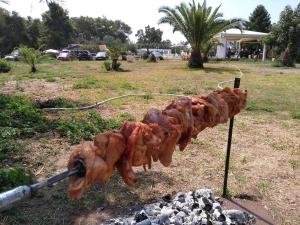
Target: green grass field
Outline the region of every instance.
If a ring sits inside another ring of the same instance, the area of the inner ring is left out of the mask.
[[[217,88],[219,82],[232,79],[241,74],[233,65],[237,65],[244,73],[240,88],[249,90],[248,108],[238,115],[235,122],[229,180],[229,187],[232,195],[245,194],[256,196],[270,211],[279,224],[300,224],[300,193],[299,189],[300,167],[300,68],[272,68],[269,63],[225,62],[205,64],[205,70],[196,70],[188,69],[184,61],[161,61],[157,63],[150,63],[139,61],[132,63],[122,62],[122,67],[129,72],[104,72],[101,62],[84,62],[80,61],[64,62],[54,60],[40,63],[36,74],[29,74],[29,67],[21,63],[13,63],[13,70],[6,74],[0,74],[0,92],[4,94],[24,96],[35,102],[45,103],[49,99],[61,99],[57,105],[64,106],[88,105],[108,98],[126,94],[134,94],[147,93],[147,97],[133,97],[115,100],[88,112],[61,111],[52,113],[37,109],[49,122],[44,130],[34,130],[30,136],[12,135],[19,150],[2,153],[1,167],[22,166],[30,170],[35,179],[43,179],[64,170],[70,153],[70,146],[83,138],[91,138],[95,133],[118,126],[125,120],[141,119],[150,107],[164,108],[175,96],[152,96],[153,93],[191,95],[203,95]],[[189,146],[184,152],[176,152],[171,167],[165,168],[158,164],[154,165],[152,170],[145,172],[138,168],[139,184],[134,187],[127,187],[117,175],[105,185],[95,185],[80,201],[70,202],[66,196],[66,181],[39,192],[38,197],[23,203],[0,216],[0,224],[91,224],[106,220],[115,214],[127,212],[129,208],[159,199],[163,194],[209,187],[219,194],[222,187],[228,125],[224,124],[204,131]],[[29,131],[22,126],[18,131]],[[103,206],[105,210],[100,212],[96,210]],[[18,108],[23,112],[23,106]]]

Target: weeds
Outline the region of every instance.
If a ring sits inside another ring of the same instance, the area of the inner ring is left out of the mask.
[[[107,120],[102,118],[99,113],[93,112],[89,112],[86,119],[81,119],[75,118],[67,120],[58,121],[57,123],[57,127],[56,128],[59,134],[63,136],[68,138],[72,143],[78,143],[83,139],[92,139],[92,138],[95,134],[100,133],[106,130],[111,129],[117,128],[121,125],[118,121],[114,120]]]
[[[136,87],[128,82],[124,82],[121,86],[121,88],[128,90],[135,90],[136,88]]]
[[[27,185],[32,184],[33,180],[30,173],[24,169],[19,167],[12,167],[10,168],[0,169],[0,192],[8,190],[12,188],[14,188],[21,185]]]
[[[252,100],[249,100],[247,104],[247,106],[246,110],[249,111],[258,111],[273,112],[274,110],[273,108],[265,104],[261,104],[256,102]]]
[[[168,89],[167,88],[167,93],[170,94],[175,94],[181,91],[182,90],[178,87],[172,87]]]
[[[1,60],[0,58],[0,73],[6,73],[10,71],[11,70],[11,66],[10,63],[4,60]]]
[[[95,88],[99,87],[99,84],[97,80],[95,79],[86,79],[84,80],[79,82],[73,85],[73,89],[86,89]]]

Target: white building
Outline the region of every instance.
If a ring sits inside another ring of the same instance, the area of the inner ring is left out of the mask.
[[[230,44],[233,43],[235,44],[238,51],[239,53],[241,46],[242,43],[258,43],[262,38],[267,36],[269,34],[267,33],[258,32],[246,30],[233,29],[229,29],[218,34],[215,37],[219,42],[222,45],[218,45],[216,55],[217,58],[226,58],[228,48],[231,47]],[[264,61],[266,57],[266,45],[264,45],[263,48],[263,56],[262,60]]]

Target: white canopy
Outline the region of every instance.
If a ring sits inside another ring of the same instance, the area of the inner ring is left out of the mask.
[[[223,45],[218,46],[217,48],[217,52],[216,57],[219,58],[224,58],[226,57],[227,47],[227,42],[234,41],[238,43],[247,42],[260,41],[264,36],[265,38],[268,34],[269,33],[265,33],[247,30],[232,29],[228,29],[228,30],[221,32],[214,37]],[[266,48],[264,45],[264,51],[263,56],[264,54],[263,61],[265,58],[265,52]]]

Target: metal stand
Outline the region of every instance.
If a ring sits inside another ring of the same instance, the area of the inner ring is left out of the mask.
[[[228,136],[227,149],[225,165],[224,179],[223,190],[223,197],[227,197],[227,184],[228,178],[229,166],[230,158],[231,146],[232,136],[234,120],[234,118],[233,116],[230,120]],[[234,83],[234,88],[239,88],[240,86],[240,78],[235,78]]]

